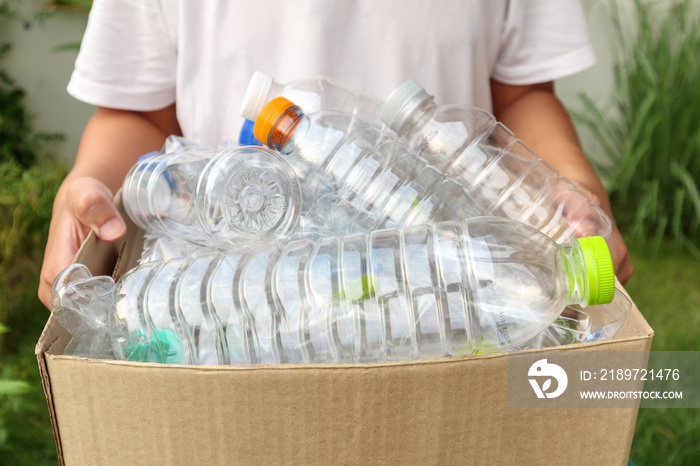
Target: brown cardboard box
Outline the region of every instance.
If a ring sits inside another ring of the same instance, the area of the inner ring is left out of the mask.
[[[500,354],[391,363],[358,364],[241,366],[176,366],[78,358],[61,355],[71,336],[51,316],[37,344],[36,351],[61,464],[364,464],[373,463],[426,464],[532,464],[555,463],[627,464],[637,413],[635,408],[555,409],[520,409],[508,407],[508,355]],[[121,274],[131,266],[141,249],[140,231],[131,224],[126,240],[114,244],[101,243],[91,234],[75,258],[97,274]],[[635,306],[614,340],[558,347],[557,351],[649,351],[654,333]]]

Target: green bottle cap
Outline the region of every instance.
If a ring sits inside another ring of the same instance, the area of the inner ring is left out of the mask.
[[[604,238],[600,236],[591,236],[576,239],[580,246],[586,270],[588,285],[588,305],[607,304],[613,300],[615,291],[615,278],[611,255],[610,251]]]

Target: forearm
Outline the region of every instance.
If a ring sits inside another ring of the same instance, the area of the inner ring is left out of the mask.
[[[566,110],[553,92],[546,90],[534,89],[496,107],[494,111],[496,117],[530,147],[543,159],[552,165],[563,176],[575,183],[578,187],[594,196],[593,201],[599,204],[612,217],[608,197],[603,184],[583,152],[574,127]]]
[[[89,121],[83,133],[74,166],[67,178],[69,180],[85,176],[93,177],[102,182],[114,193],[120,188],[124,177],[130,168],[142,154],[161,148],[166,138],[171,134],[180,134],[176,123],[173,107],[156,112],[143,113],[103,108],[99,108]]]
[[[495,117],[513,131],[516,136],[527,144],[543,159],[550,163],[563,176],[567,178],[604,209],[612,221],[613,231],[608,240],[616,273],[624,285],[634,272],[624,240],[615,224],[606,190],[581,148],[575,129],[565,109],[554,93],[553,83],[544,83],[527,86],[511,86],[491,81]]]

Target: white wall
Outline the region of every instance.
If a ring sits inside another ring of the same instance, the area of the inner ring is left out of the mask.
[[[11,42],[13,47],[4,58],[0,59],[0,68],[4,69],[27,94],[25,100],[29,112],[34,115],[34,129],[42,131],[63,133],[66,139],[52,146],[53,152],[68,163],[72,163],[82,131],[87,121],[94,111],[94,107],[80,102],[68,95],[65,89],[72,71],[77,51],[53,51],[54,48],[63,44],[80,41],[87,21],[87,13],[82,11],[65,11],[38,23],[32,20],[25,23],[13,20],[3,20],[0,24],[0,43]]]
[[[580,73],[556,81],[556,93],[569,110],[583,110],[580,94],[585,93],[598,105],[608,104],[614,96],[614,74],[613,70],[615,58],[614,50],[617,46],[617,39],[615,35],[607,6],[608,0],[582,0],[587,17],[589,31],[597,59],[596,65]],[[588,129],[579,126],[578,131],[581,142],[588,157],[604,164],[608,163],[607,157],[600,148],[600,145]],[[620,0],[616,0],[619,8],[623,8],[630,2]],[[605,173],[600,173],[605,182]]]
[[[613,48],[616,40],[604,1],[598,0],[583,0],[584,8],[587,16],[589,32],[597,58],[596,64],[587,70],[557,81],[556,86],[557,93],[568,108],[581,108],[579,94],[583,91],[596,101],[604,101],[610,97],[613,90],[614,79],[613,72]]]
[[[58,52],[51,50],[58,45],[80,41],[87,21],[87,13],[80,11],[63,11],[40,24],[34,23],[28,29],[15,21],[4,21],[0,26],[0,43],[10,40],[13,44],[13,49],[1,64],[27,92],[27,105],[29,110],[36,115],[35,129],[45,131],[57,131],[65,134],[65,141],[55,144],[54,152],[68,163],[72,163],[85,124],[94,111],[94,107],[80,102],[68,95],[65,90],[73,67],[76,51]],[[602,0],[583,0],[598,61],[594,67],[576,75],[559,80],[556,84],[557,92],[568,108],[580,108],[579,92],[584,91],[598,101],[603,101],[611,95],[613,82],[611,44],[614,39]],[[581,138],[588,141],[585,132]]]

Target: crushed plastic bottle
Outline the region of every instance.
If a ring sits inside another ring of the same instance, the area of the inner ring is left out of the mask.
[[[81,264],[71,264],[55,277],[52,285],[51,300],[52,313],[61,325],[72,337],[64,349],[63,354],[81,357],[104,359],[114,359],[113,340],[109,330],[108,320],[113,302],[113,294],[115,286],[114,280],[108,276],[92,276],[88,268]]]
[[[175,237],[205,243],[212,240],[222,246],[237,246],[245,239],[246,244],[266,244],[271,241],[279,241],[295,233],[298,221],[301,199],[301,188],[289,164],[278,154],[261,147],[241,147],[221,150],[199,151],[186,150],[148,157],[136,163],[124,180],[122,193],[125,209],[134,222],[146,231],[167,233]]]
[[[545,161],[540,158],[492,115],[475,107],[460,105],[438,106],[431,95],[413,80],[408,80],[392,92],[382,107],[380,114],[386,125],[398,134],[400,140],[426,160],[465,186],[474,199],[479,205],[493,214],[521,221],[542,231],[557,242],[564,242],[573,237],[598,235],[608,238],[612,230],[612,223],[604,211]]]
[[[518,351],[530,349],[539,349],[567,345],[577,343],[584,343],[607,340],[615,336],[625,321],[632,307],[632,303],[623,292],[616,289],[613,300],[609,303],[589,307],[585,311],[569,305],[560,316],[545,330],[524,344],[509,349],[509,351]]]
[[[306,115],[297,105],[282,97],[277,97],[265,106],[258,117],[254,129],[256,138],[283,155],[293,168],[304,190],[304,196],[315,209],[309,216],[331,228],[321,233],[341,235],[356,232],[367,232],[379,228],[397,228],[417,224],[463,219],[490,214],[475,203],[464,187],[433,167],[375,126],[342,112],[323,111]]]
[[[529,341],[554,322],[568,304],[585,306],[610,302],[615,292],[611,258],[604,239],[598,237],[582,238],[560,245],[528,226],[507,219],[486,217],[431,225],[417,225],[402,230],[390,229],[310,241],[297,241],[252,254],[230,252],[142,264],[126,273],[116,285],[110,321],[117,359],[180,364],[242,364],[364,362],[438,357],[508,350]]]
[[[544,348],[560,346],[577,343],[583,340],[590,330],[591,322],[589,315],[585,312],[568,306],[561,315],[548,327],[542,332],[524,344],[516,348],[519,350],[533,348]]]
[[[341,111],[346,112],[371,123],[382,126],[379,116],[379,110],[382,104],[381,100],[361,91],[349,89],[328,78],[322,76],[300,79],[287,83],[280,83],[271,76],[256,71],[252,76],[242,102],[241,115],[248,120],[255,121],[263,107],[273,99],[281,96],[295,102],[308,113],[326,110]]]

